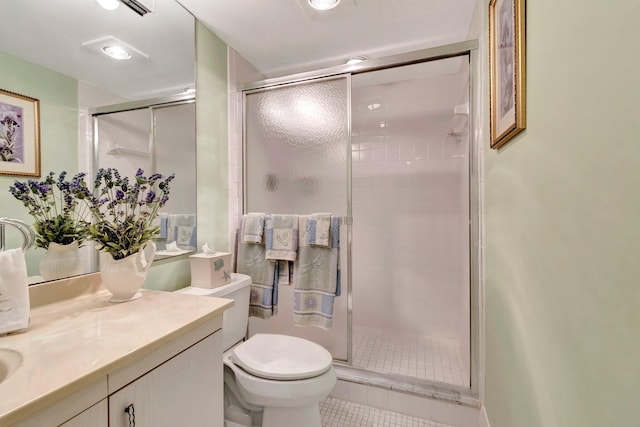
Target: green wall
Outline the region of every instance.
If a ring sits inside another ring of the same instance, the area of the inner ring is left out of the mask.
[[[64,170],[72,175],[77,173],[78,131],[77,80],[41,67],[0,51],[0,88],[9,91],[35,98],[40,101],[40,126],[41,172],[44,176],[50,171],[59,172]],[[0,176],[0,216],[4,216],[21,219],[30,224],[34,222],[23,205],[9,194],[8,188],[16,179],[25,180],[29,177]],[[31,250],[26,258],[30,275],[37,275],[39,259],[45,252],[41,249]],[[7,248],[21,245],[21,238],[16,234],[7,239]]]
[[[227,47],[218,37],[200,23],[196,21],[196,87],[197,179],[197,192],[198,252],[206,241],[214,249],[224,251],[228,250],[228,194],[229,190],[228,175],[228,129]],[[190,268],[187,256],[178,259],[158,262],[153,264],[145,284],[146,288],[170,291],[188,286],[190,282]]]
[[[640,109],[639,0],[604,2],[592,0],[564,2],[541,0],[527,2],[527,130],[498,151],[490,150],[485,136],[485,226],[486,406],[491,427],[628,427],[640,425],[637,409],[640,386],[640,136]]]
[[[197,98],[197,193],[198,243],[199,249],[206,242],[215,250],[228,251],[229,198],[228,107],[227,46],[214,34],[198,21],[196,25],[196,49],[197,63],[196,76]]]

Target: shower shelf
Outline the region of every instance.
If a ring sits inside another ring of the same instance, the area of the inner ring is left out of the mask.
[[[123,147],[117,144],[109,144],[107,150],[107,154],[112,155],[124,154],[138,156],[143,157],[147,157],[151,154],[147,151],[137,150],[129,148]]]

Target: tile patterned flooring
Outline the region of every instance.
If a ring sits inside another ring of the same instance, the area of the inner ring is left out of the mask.
[[[321,418],[323,427],[452,427],[446,425],[411,416],[343,400],[331,397],[329,397],[320,403]]]
[[[466,371],[458,342],[453,339],[435,338],[418,335],[400,334],[360,327],[353,327],[353,365],[362,368],[379,372],[403,375],[426,380],[463,386],[469,386],[469,375]]]

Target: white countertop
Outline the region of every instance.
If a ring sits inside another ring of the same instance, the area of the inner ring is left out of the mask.
[[[124,303],[109,303],[110,293],[99,286],[99,275],[95,275],[91,284],[83,283],[83,289],[78,293],[72,283],[63,283],[64,289],[49,288],[44,294],[31,294],[31,320],[27,331],[0,337],[0,350],[16,351],[22,358],[21,365],[6,379],[0,383],[0,425],[51,403],[137,360],[166,343],[219,316],[234,303],[230,300],[210,297],[205,298],[176,293],[142,290],[142,298]],[[51,284],[38,285],[44,287]]]

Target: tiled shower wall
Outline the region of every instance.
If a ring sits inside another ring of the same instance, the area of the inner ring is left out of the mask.
[[[352,96],[353,114],[352,146],[353,150],[353,328],[374,328],[391,333],[403,333],[458,340],[464,361],[468,365],[469,319],[469,276],[468,133],[453,137],[446,133],[457,127],[464,128],[466,117],[453,115],[454,103],[460,102],[465,75],[447,75],[423,80],[413,80],[390,84],[359,87],[355,82]]]

